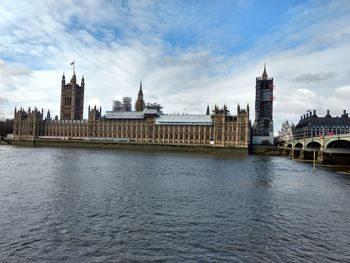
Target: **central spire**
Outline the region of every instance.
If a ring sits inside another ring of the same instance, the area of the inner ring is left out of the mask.
[[[141,80],[140,82],[140,86],[138,94],[138,96],[137,100],[135,104],[135,111],[143,111],[145,107],[145,103],[143,99],[142,82]]]
[[[138,95],[139,97],[140,95],[143,96],[142,85],[142,81],[140,81],[140,87]]]

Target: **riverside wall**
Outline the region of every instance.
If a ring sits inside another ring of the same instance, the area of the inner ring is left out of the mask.
[[[48,140],[36,139],[34,140],[13,140],[10,142],[14,145],[21,146],[48,147],[66,147],[89,148],[116,149],[136,150],[149,151],[166,151],[189,152],[218,153],[229,154],[231,153],[248,154],[248,148],[238,147],[225,147],[221,146],[201,145],[166,144],[142,143],[137,143],[101,141],[91,141],[69,140]]]
[[[268,155],[273,156],[277,156],[284,155],[283,149],[276,147],[278,146],[268,145],[250,145],[249,148],[249,153],[252,154]]]

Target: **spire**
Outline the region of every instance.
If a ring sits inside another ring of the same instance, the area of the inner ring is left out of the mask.
[[[268,78],[268,76],[266,70],[266,63],[264,63],[264,70],[262,76],[262,78]]]
[[[208,104],[207,106],[206,115],[210,115],[210,109]]]
[[[143,96],[142,85],[142,81],[140,81],[140,87],[138,95],[141,96],[139,95]]]
[[[62,87],[64,87],[65,83],[65,75],[63,71],[63,73],[61,83]]]

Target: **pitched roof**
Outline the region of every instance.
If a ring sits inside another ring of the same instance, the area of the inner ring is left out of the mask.
[[[266,62],[264,65],[264,70],[262,76],[262,78],[268,78],[268,76],[266,70]]]
[[[187,124],[196,125],[212,125],[212,120],[210,115],[160,115],[156,120],[156,124],[163,125],[172,125],[170,124],[177,125],[189,125]]]

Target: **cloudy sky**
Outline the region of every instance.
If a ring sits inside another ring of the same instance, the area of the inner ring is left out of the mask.
[[[251,119],[254,120],[255,78],[262,75],[264,62],[266,62],[268,75],[273,78],[276,86],[274,108],[275,132],[286,119],[297,124],[301,115],[310,109],[316,109],[320,116],[329,108],[332,115],[340,115],[343,109],[350,110],[350,0],[282,1],[239,0],[157,1],[119,1],[87,0],[83,1],[63,0],[35,0],[31,1],[1,0],[0,8],[0,118],[12,118],[14,107],[37,107],[51,110],[53,115],[59,114],[60,84],[63,71],[69,81],[72,74],[71,62],[75,60],[78,79],[85,76],[85,116],[88,105],[102,105],[103,111],[111,110],[113,99],[119,99],[123,96],[131,96],[135,100],[141,79],[143,84],[145,102],[157,102],[164,106],[164,113],[187,113],[204,114],[208,104],[212,106],[227,104],[234,114],[238,103],[251,106]]]

